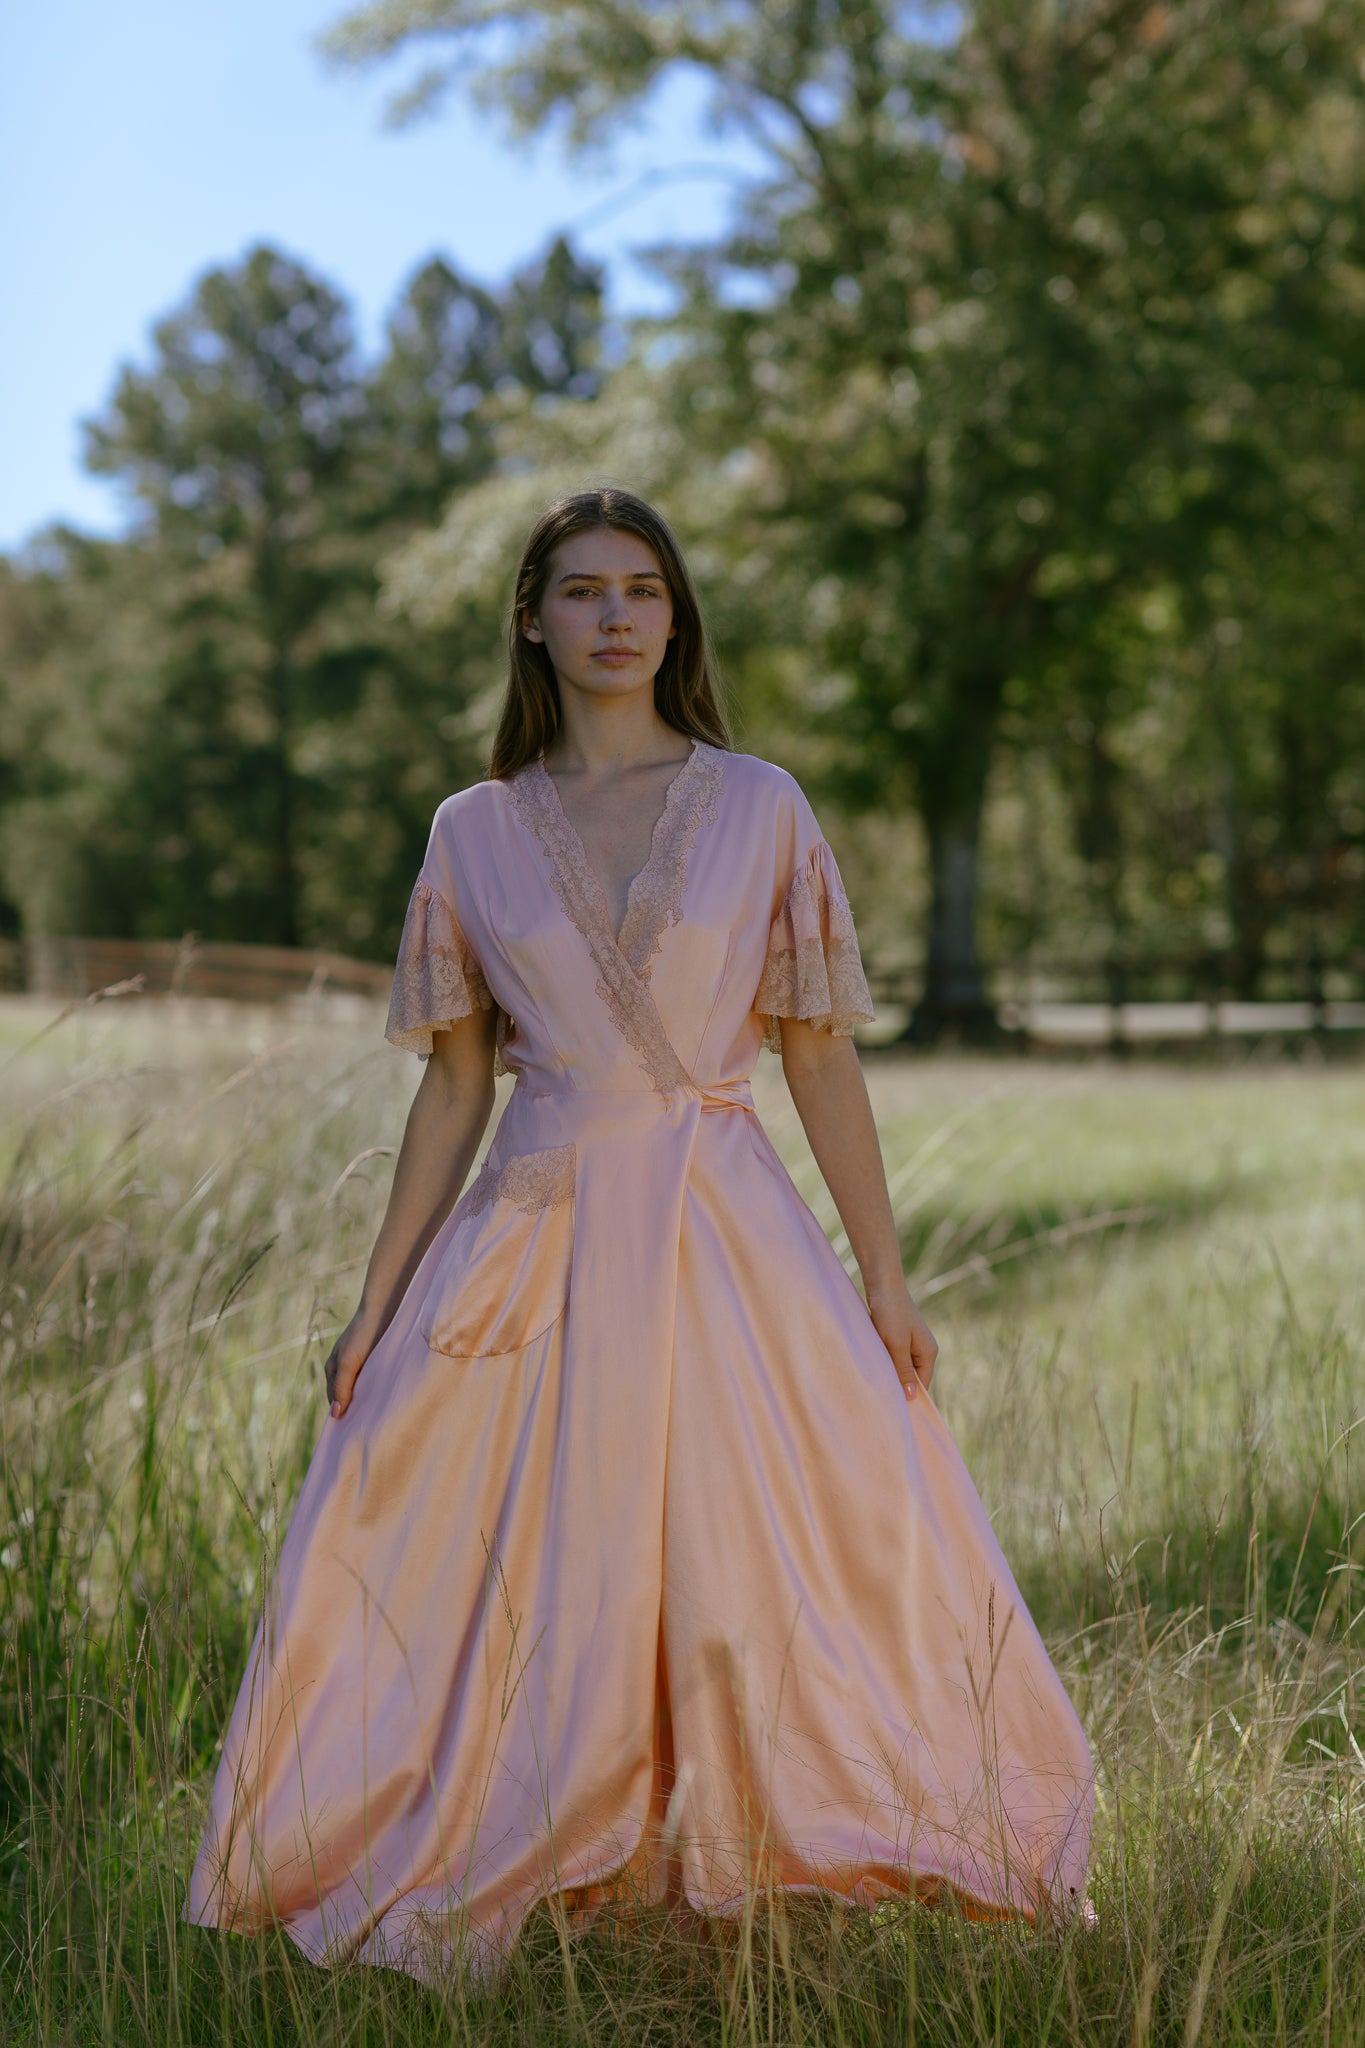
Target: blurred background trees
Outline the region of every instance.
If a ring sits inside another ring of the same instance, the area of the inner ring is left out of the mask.
[[[93,543],[62,529],[45,535],[0,586],[0,660],[17,714],[0,830],[11,923],[98,935],[199,936],[382,953],[392,945],[437,802],[483,769],[465,724],[464,622],[422,631],[378,605],[380,562],[495,463],[491,402],[514,390],[592,395],[602,280],[559,242],[542,261],[491,295],[433,259],[414,276],[393,314],[380,361],[359,362],[344,301],[297,262],[267,247],[201,279],[184,308],[158,325],[151,371],[123,371],[106,414],[88,425],[88,463],[125,481],[135,518],[126,544]]]
[[[784,758],[839,817],[861,924],[884,956],[924,962],[917,1034],[989,1027],[989,963],[1022,955],[1095,962],[1219,952],[1238,991],[1262,992],[1283,958],[1344,961],[1365,947],[1365,605],[1355,567],[1361,491],[1365,4],[1012,0],[915,10],[877,0],[808,5],[387,0],[342,22],[331,47],[355,63],[430,44],[429,96],[458,72],[526,130],[554,120],[586,144],[679,63],[709,79],[719,120],[743,129],[770,165],[720,246],[654,251],[674,310],[635,328],[624,361],[602,363],[600,278],[563,243],[496,292],[472,286],[435,259],[410,282],[378,364],[358,364],[343,302],[277,251],[209,275],[158,333],[155,370],[125,374],[89,441],[92,464],[125,477],[139,520],[126,544],[52,532],[0,577],[0,683],[11,711],[0,769],[0,912],[15,926],[310,941],[383,957],[440,795],[480,773],[514,553],[546,496],[608,475],[658,497],[683,532],[710,600],[749,747]]]

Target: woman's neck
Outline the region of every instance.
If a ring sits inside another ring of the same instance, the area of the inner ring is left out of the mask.
[[[546,750],[547,766],[605,779],[641,766],[685,758],[691,742],[660,716],[653,702],[653,681],[646,688],[624,697],[604,698],[561,685],[561,726],[554,742]]]

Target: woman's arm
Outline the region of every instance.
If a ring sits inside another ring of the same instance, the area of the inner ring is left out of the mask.
[[[909,1294],[901,1265],[898,1235],[890,1202],[875,1124],[861,1069],[851,1038],[818,1031],[805,1022],[784,1018],[780,1020],[784,1072],[811,1149],[838,1211],[863,1279],[869,1312],[908,1395],[913,1396],[918,1384],[930,1385],[939,1346]]]
[[[472,1015],[433,1035],[433,1049],[409,1112],[386,1210],[367,1268],[359,1307],[333,1348],[324,1369],[332,1417],[344,1416],[364,1362],[387,1327],[426,1250],[458,1198],[494,1104],[493,1067],[496,1011],[476,1009]]]

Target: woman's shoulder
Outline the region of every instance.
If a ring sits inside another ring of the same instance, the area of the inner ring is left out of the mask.
[[[461,877],[467,882],[484,867],[497,840],[500,819],[506,816],[506,784],[486,778],[451,793],[438,804],[432,820],[423,871],[429,881],[454,899],[461,891]]]
[[[734,750],[723,752],[726,782],[747,797],[788,804],[794,800],[806,801],[800,785],[791,773],[776,763],[759,756]]]
[[[485,829],[500,812],[506,801],[506,782],[488,777],[453,792],[441,801],[433,816],[432,835],[457,836]]]
[[[794,775],[776,763],[756,755],[734,751],[724,753],[726,786],[750,809],[783,821],[798,819],[814,821],[814,813],[802,787]]]

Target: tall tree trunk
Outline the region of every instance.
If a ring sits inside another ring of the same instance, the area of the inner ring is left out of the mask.
[[[269,680],[269,694],[275,716],[275,737],[270,769],[273,788],[272,816],[275,944],[290,947],[299,945],[294,776],[292,769],[292,688],[288,653],[280,649],[272,665]]]
[[[975,797],[947,808],[925,807],[924,820],[929,841],[931,900],[925,980],[922,997],[905,1035],[914,1042],[928,1043],[951,1037],[977,1040],[994,1036],[998,1030],[994,1009],[987,997],[978,953],[976,928],[979,897],[979,863],[983,797],[979,790]]]
[[[1231,980],[1233,992],[1239,1000],[1255,1001],[1260,995],[1267,953],[1267,923],[1264,900],[1255,884],[1255,863],[1245,827],[1245,811],[1234,767],[1226,752],[1215,766],[1212,840],[1224,866],[1224,898],[1232,936]]]
[[[903,1037],[912,1042],[931,1043],[944,1039],[998,1040],[1003,1034],[985,990],[977,946],[981,830],[987,784],[994,755],[1004,686],[1011,672],[1013,643],[999,622],[1013,620],[1025,604],[1034,565],[1030,559],[993,592],[985,608],[991,623],[964,646],[945,646],[934,716],[906,731],[906,751],[928,840],[931,896],[925,980],[921,999]]]

